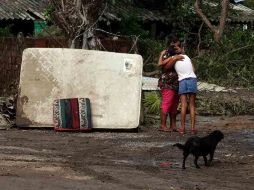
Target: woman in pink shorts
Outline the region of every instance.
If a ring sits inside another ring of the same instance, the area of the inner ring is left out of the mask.
[[[174,68],[174,67],[169,66],[179,60],[181,60],[184,58],[180,55],[170,56],[170,48],[167,49],[161,52],[158,65],[159,66],[161,67],[162,73],[159,80],[158,85],[158,86],[161,90],[162,99],[161,108],[161,112],[160,116],[161,118],[160,131],[170,132],[171,131],[177,131],[176,126],[176,121],[177,109],[179,100],[178,89],[179,86],[178,81],[178,76]],[[168,113],[170,117],[170,128],[167,128],[166,123],[167,117]],[[174,42],[174,40],[170,43],[178,43],[179,41],[177,38]],[[178,50],[181,51],[181,49]]]

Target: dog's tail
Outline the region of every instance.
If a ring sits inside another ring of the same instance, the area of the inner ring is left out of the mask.
[[[185,147],[183,144],[177,143],[172,146],[176,147],[175,146],[182,150],[184,150],[184,146]]]

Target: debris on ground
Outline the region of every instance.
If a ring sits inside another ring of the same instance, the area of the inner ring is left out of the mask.
[[[13,96],[9,96],[11,97],[0,97],[0,129],[3,128],[3,129],[8,128],[9,128],[14,125],[15,125],[16,111],[15,97]]]

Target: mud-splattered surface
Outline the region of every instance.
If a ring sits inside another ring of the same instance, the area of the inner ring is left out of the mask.
[[[4,130],[0,131],[0,179],[1,189],[8,190],[53,189],[51,190],[73,189],[105,190],[118,189],[134,189],[148,190],[161,189],[166,190],[183,189],[253,189],[254,183],[254,116],[242,116],[233,118],[209,117],[198,117],[198,123],[199,135],[203,136],[215,129],[219,129],[223,131],[225,135],[225,139],[218,145],[215,155],[214,161],[211,167],[205,167],[202,159],[200,158],[199,163],[202,169],[195,169],[193,162],[193,156],[189,157],[186,164],[186,170],[181,170],[182,152],[176,148],[171,146],[176,142],[184,142],[190,135],[188,134],[182,137],[175,133],[171,133],[159,132],[155,126],[142,126],[140,133],[128,132],[108,132],[76,133],[57,133],[51,130],[24,130],[18,129]]]

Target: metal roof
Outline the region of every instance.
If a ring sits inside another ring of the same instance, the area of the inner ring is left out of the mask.
[[[27,20],[35,20],[40,19],[45,20],[45,18],[43,15],[43,11],[47,4],[46,3],[45,4],[46,0],[0,0],[0,20],[12,20],[16,19]]]
[[[47,0],[0,0],[0,20],[11,20],[15,19],[28,20],[35,20],[40,19],[45,20],[43,12],[47,5]],[[130,11],[135,14],[138,19],[144,21],[153,21],[170,22],[172,19],[168,12],[158,11],[153,11],[146,9],[136,7],[126,4],[119,2],[114,3],[116,4],[109,4],[106,11],[101,19],[104,20],[110,20],[121,21],[121,15],[129,15]],[[230,8],[236,11],[236,14],[229,14],[229,18],[228,21],[235,22],[254,22],[254,10],[248,8],[240,4],[234,5],[230,3]],[[218,4],[211,2],[205,2],[212,6],[218,6]]]
[[[230,9],[227,21],[230,22],[239,22],[243,23],[254,22],[254,10],[247,7],[241,4],[233,4],[231,2],[229,7]],[[209,5],[209,6],[214,7],[219,6],[217,2],[211,2],[205,1],[203,2]],[[217,18],[213,18],[213,20],[219,19]]]
[[[241,4],[235,4],[237,5],[231,4],[230,5],[231,8],[234,12],[233,13],[229,15],[229,20],[232,22],[241,22],[243,23],[254,22],[254,10],[247,7]]]
[[[139,20],[146,21],[154,21],[169,22],[173,20],[173,19],[167,11],[163,12],[163,10],[158,11],[154,10],[152,11],[144,8],[140,8],[120,2],[116,2],[115,4],[109,4],[104,14],[104,17],[100,18],[103,20],[111,20],[120,21],[121,19],[121,15],[130,15],[130,12],[136,16]],[[245,23],[250,22],[254,22],[254,10],[251,9],[243,5],[239,4],[235,4],[230,3],[230,8],[229,15],[227,20],[230,22],[241,22]],[[212,7],[217,6],[219,6],[218,3],[213,2],[215,0],[212,0],[212,2],[205,1],[203,2],[205,3]],[[210,19],[212,20],[218,20],[218,18],[213,16],[214,17]],[[193,11],[195,13],[193,7],[190,7]]]
[[[170,21],[173,19],[167,14],[169,13],[165,13],[161,10],[159,11],[153,10],[153,11],[143,8],[141,8],[130,5],[121,2],[117,2],[114,4],[109,4],[104,14],[104,18],[101,19],[104,20],[113,20],[120,21],[121,19],[121,15],[126,15],[126,16],[130,15],[130,12],[136,16],[139,20],[146,21],[159,21],[163,22]]]
[[[244,0],[231,0],[235,2],[233,3],[238,3],[246,1]]]

